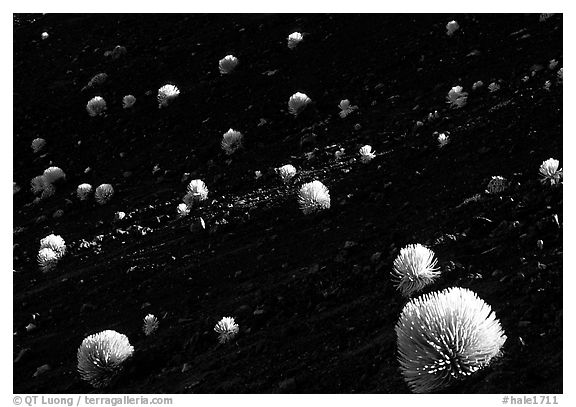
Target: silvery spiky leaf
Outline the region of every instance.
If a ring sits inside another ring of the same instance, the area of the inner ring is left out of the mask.
[[[82,201],[87,200],[89,196],[92,192],[92,187],[90,184],[84,183],[80,184],[77,188],[77,197]]]
[[[106,81],[108,77],[109,76],[105,73],[98,73],[92,78],[91,79],[86,86],[86,88],[90,88],[99,86],[103,85]]]
[[[63,170],[58,167],[53,166],[46,169],[43,174],[44,177],[48,183],[53,184],[61,180],[65,180],[66,176],[66,175]]]
[[[243,136],[241,132],[231,129],[230,129],[224,134],[221,142],[221,146],[224,151],[227,155],[231,155],[243,146],[242,145]]]
[[[289,164],[287,164],[283,166],[276,169],[277,172],[281,178],[284,183],[288,183],[296,174],[296,169],[293,165]]]
[[[231,340],[238,334],[239,330],[239,326],[235,323],[234,318],[230,317],[223,317],[215,326],[213,330],[219,334],[219,343],[225,343]]]
[[[489,182],[487,186],[486,192],[490,194],[498,194],[502,192],[508,188],[509,184],[509,183],[506,179],[501,176],[493,176]]]
[[[114,190],[111,184],[102,184],[96,188],[94,196],[97,203],[101,205],[103,205],[109,202],[113,196],[114,194]]]
[[[194,179],[188,184],[187,189],[187,195],[190,195],[193,202],[200,202],[206,200],[209,192],[207,186],[202,180],[198,179]],[[189,203],[185,201],[185,203]]]
[[[35,195],[41,194],[43,190],[50,184],[43,175],[42,176],[38,176],[34,177],[31,181],[31,192]]]
[[[339,160],[344,154],[345,153],[345,149],[343,148],[341,148],[335,152],[334,155],[335,160]]]
[[[31,146],[31,147],[34,153],[37,153],[44,149],[44,148],[46,145],[46,141],[42,138],[36,138],[32,141]]]
[[[289,99],[288,104],[289,112],[295,116],[304,110],[309,103],[311,103],[311,100],[306,94],[299,92],[294,93]]]
[[[439,147],[441,148],[448,144],[450,142],[450,138],[446,134],[442,133],[438,135],[438,139]]]
[[[86,109],[90,116],[94,117],[102,114],[107,109],[105,100],[101,97],[100,96],[96,96],[89,100],[87,104]]]
[[[133,107],[136,101],[136,98],[132,95],[128,95],[124,96],[122,101],[123,105],[123,108],[126,109]]]
[[[124,335],[112,330],[107,330],[91,335],[84,339],[77,352],[78,370],[82,379],[96,388],[102,388],[107,387],[116,376],[122,371],[124,362],[133,355],[134,349],[130,344],[128,338]]]
[[[37,262],[41,271],[44,273],[52,271],[56,266],[58,262],[59,258],[57,253],[50,248],[46,247],[40,249],[37,255]]]
[[[467,101],[467,97],[468,93],[463,91],[463,86],[456,86],[452,87],[448,94],[447,98],[447,102],[453,107],[459,108],[464,107]]]
[[[541,13],[539,16],[539,21],[542,22],[546,21],[547,20],[554,15],[556,14],[554,13]]]
[[[465,378],[488,365],[493,358],[498,355],[506,339],[500,323],[489,306],[473,292],[467,289],[456,287],[424,295],[412,300],[405,305],[395,328],[397,337],[398,357],[404,379],[414,393],[428,393],[443,389],[454,382]]]
[[[401,292],[404,296],[408,297],[420,291],[435,280],[440,275],[440,271],[435,267],[438,261],[434,257],[434,252],[420,244],[411,244],[401,249],[400,253],[394,261],[394,265],[392,273],[392,278],[396,284],[397,290]]]
[[[478,81],[476,82],[472,85],[472,89],[475,90],[479,89],[480,88],[484,85],[482,81]]]
[[[44,40],[45,40],[49,38],[49,34],[47,32],[43,32],[41,35],[41,39]]]
[[[315,181],[302,185],[300,190],[298,199],[300,208],[305,215],[330,208],[330,197],[328,188],[316,179]]]
[[[552,84],[550,80],[547,80],[544,85],[543,88],[544,90],[549,91],[550,91],[550,90]]]
[[[170,84],[167,84],[158,89],[157,100],[159,104],[159,108],[166,107],[171,103],[179,96],[180,92],[178,88],[174,85]]]
[[[176,211],[177,213],[177,217],[180,218],[187,216],[190,212],[190,206],[185,203],[180,203],[177,207]]]
[[[342,110],[339,112],[340,118],[344,118],[359,108],[356,106],[352,106],[349,100],[347,99],[341,101],[338,107]]]
[[[559,184],[562,180],[563,176],[563,170],[558,168],[559,166],[559,161],[550,157],[548,160],[544,160],[539,169],[541,179],[539,180],[544,184],[555,185]]]
[[[373,148],[369,145],[364,145],[366,146],[361,147],[359,151],[360,157],[361,162],[365,164],[369,162],[374,158],[375,158],[375,154],[372,149]]]
[[[460,28],[458,23],[454,20],[453,20],[449,22],[448,22],[446,26],[447,34],[448,36],[452,36],[456,30],[457,31]]]
[[[45,249],[43,248],[48,248],[54,251],[59,259],[65,255],[66,251],[66,245],[64,239],[58,235],[51,234],[40,240],[40,250]]]
[[[232,55],[227,55],[219,61],[219,70],[221,74],[230,74],[235,69],[239,62],[237,58]]]
[[[288,42],[288,48],[292,50],[293,49],[303,40],[303,37],[301,33],[297,32],[294,32],[289,35],[287,40]]]
[[[492,82],[488,87],[489,90],[492,94],[500,89],[500,84],[499,86],[496,82]]]
[[[147,336],[151,335],[153,333],[158,329],[159,323],[158,319],[153,315],[152,314],[148,314],[144,319],[143,330],[144,334]]]

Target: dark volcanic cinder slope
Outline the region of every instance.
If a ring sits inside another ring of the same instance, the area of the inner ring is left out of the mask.
[[[396,361],[395,324],[405,302],[390,281],[391,266],[401,247],[411,243],[424,243],[436,252],[443,275],[428,291],[453,286],[469,287],[493,307],[508,337],[501,356],[489,367],[447,391],[467,393],[562,393],[562,188],[546,188],[538,182],[538,167],[550,157],[562,160],[562,86],[555,73],[562,64],[562,15],[540,22],[537,15],[44,15],[27,24],[22,17],[14,27],[14,179],[23,189],[14,196],[14,393],[80,393],[93,391],[76,373],[76,351],[85,336],[110,328],[127,335],[136,351],[119,380],[105,392],[137,393],[292,392],[408,392]],[[299,212],[296,196],[300,184],[318,179],[330,189],[331,209],[308,217]],[[69,250],[54,272],[41,274],[35,261],[40,239],[51,233],[62,235]],[[52,164],[63,168],[68,178],[52,198],[34,204],[29,181]],[[210,199],[186,218],[177,220],[175,209],[186,191],[183,174],[206,181]],[[82,204],[75,196],[76,185],[110,183],[117,191],[109,205]],[[220,346],[212,327],[224,316],[234,316],[241,329],[235,342]],[[244,148],[230,157],[220,149],[221,135],[232,127],[245,135]],[[315,103],[297,119],[288,113],[287,100],[296,90],[306,93]],[[167,82],[179,86],[182,95],[167,109],[158,109],[156,90]],[[452,110],[446,103],[447,91],[459,84],[469,93],[467,106]],[[89,117],[84,106],[96,94],[108,101],[105,117]],[[510,180],[510,188],[498,196],[484,193],[488,181],[497,174]],[[273,169],[289,162],[300,170],[290,185],[282,185]],[[219,75],[218,60],[229,53],[238,57],[241,63],[232,75]],[[150,312],[161,320],[157,334],[145,337],[141,319]],[[358,161],[358,148],[369,143],[378,154],[368,165]],[[348,99],[360,109],[342,120],[338,115],[341,99]],[[286,38],[293,31],[302,31],[306,39],[294,50],[287,49]],[[102,87],[81,91],[91,78],[102,71],[109,77]],[[192,233],[188,228],[196,215],[206,219],[207,233]],[[38,136],[47,139],[45,154],[33,154],[29,143]],[[114,61],[103,54],[117,45],[125,46],[128,54]],[[122,110],[122,96],[133,93],[138,98],[133,110]],[[449,132],[451,142],[440,150],[434,132]],[[444,25],[455,18],[462,28],[449,38]],[[301,149],[301,136],[314,132],[316,145]],[[50,370],[33,378],[36,369],[46,363]],[[498,81],[500,90],[491,94],[487,84]],[[338,148],[346,149],[340,162],[333,158]],[[556,70],[547,68],[551,58],[560,61]],[[126,212],[126,219],[114,221],[116,211]],[[485,86],[473,92],[472,84],[480,79]],[[36,329],[25,331],[34,313]],[[39,39],[43,30],[50,33],[48,41]],[[426,120],[437,109],[440,119]],[[63,217],[51,216],[61,208]]]

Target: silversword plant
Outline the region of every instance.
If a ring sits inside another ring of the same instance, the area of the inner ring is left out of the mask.
[[[32,141],[31,146],[31,147],[34,153],[37,153],[44,149],[46,145],[46,141],[42,138],[36,138]]]
[[[96,201],[98,204],[103,205],[109,202],[112,198],[114,194],[114,188],[109,184],[101,184],[96,188],[94,196]]]
[[[106,388],[118,375],[123,369],[123,365],[127,359],[133,355],[134,349],[130,344],[128,338],[124,335],[112,330],[107,330],[91,335],[84,339],[77,352],[78,370],[82,379],[90,384],[95,388]]]
[[[89,100],[86,106],[86,109],[90,116],[94,117],[103,114],[107,107],[106,108],[106,103],[104,99],[100,96],[96,96]]]
[[[238,334],[239,330],[239,326],[235,323],[234,318],[230,317],[224,317],[214,326],[214,331],[219,334],[219,343],[225,343],[230,341]]]
[[[554,185],[558,185],[562,181],[563,175],[563,170],[558,168],[559,166],[559,161],[550,157],[548,160],[543,161],[539,169],[540,177],[540,181],[544,184]]]
[[[361,162],[365,164],[369,162],[373,159],[375,158],[375,154],[372,149],[373,148],[369,145],[364,145],[366,146],[361,147],[359,151],[360,157]]]
[[[58,260],[59,260],[65,255],[66,251],[66,245],[64,239],[58,235],[51,234],[40,240],[40,250],[45,249],[43,248],[48,248],[54,251],[57,256]]]
[[[48,168],[44,171],[43,176],[48,183],[53,184],[66,178],[66,175],[63,170],[58,167],[53,166]]]
[[[456,287],[424,295],[412,300],[405,305],[395,328],[397,337],[398,357],[403,377],[413,393],[428,393],[443,389],[454,382],[465,378],[485,367],[498,355],[506,339],[500,323],[489,306],[473,292],[467,289]]]
[[[306,94],[299,92],[294,93],[289,99],[288,104],[288,108],[290,113],[296,116],[300,113],[305,109],[307,105],[311,103],[311,100]]]
[[[128,95],[124,96],[122,101],[123,103],[123,107],[124,109],[128,109],[134,106],[136,99],[133,95]]]
[[[203,201],[207,199],[208,193],[208,189],[206,185],[202,180],[198,179],[194,179],[188,184],[187,189],[187,193],[183,200],[186,205],[191,206],[195,204]]]
[[[492,94],[500,89],[500,85],[498,83],[494,82],[492,82],[488,87],[489,90]]]
[[[159,108],[166,107],[174,101],[180,94],[180,90],[174,85],[170,84],[167,84],[158,89],[157,100],[159,104]]]
[[[143,330],[144,334],[147,336],[151,335],[153,333],[158,329],[159,323],[158,319],[152,314],[148,314],[144,319]]]
[[[228,156],[232,154],[242,147],[243,136],[241,132],[231,129],[230,129],[224,134],[221,142],[221,146],[224,151]]]
[[[303,37],[301,33],[297,32],[294,32],[289,35],[287,40],[288,44],[287,44],[289,49],[294,49],[303,39]]]
[[[436,267],[437,261],[434,256],[434,252],[421,244],[411,244],[399,250],[401,251],[394,261],[392,274],[392,278],[396,285],[396,289],[402,293],[405,297],[409,297],[423,289],[434,281],[440,274],[440,270]]]
[[[480,88],[484,86],[483,82],[479,80],[480,81],[476,81],[472,86],[472,89],[475,90],[479,89]]]
[[[340,102],[339,106],[338,106],[341,110],[339,114],[341,118],[344,118],[359,108],[356,106],[352,106],[349,100],[345,99]]]
[[[109,76],[105,73],[99,73],[92,77],[91,79],[88,83],[85,88],[91,88],[103,85],[106,81],[108,77]]]
[[[180,218],[186,217],[190,212],[190,206],[185,203],[180,203],[177,207],[176,211],[177,213],[177,217]]]
[[[300,189],[298,199],[301,211],[306,215],[323,210],[330,209],[330,197],[328,188],[318,180],[317,180],[304,184]]]
[[[229,74],[233,72],[239,63],[238,59],[232,55],[227,55],[219,61],[219,70],[221,74]]]
[[[43,273],[51,272],[56,266],[58,262],[59,258],[56,252],[50,248],[46,247],[40,249],[37,255],[37,262],[40,269]]]
[[[458,23],[454,20],[451,21],[446,24],[447,35],[450,36],[451,36],[460,28]]]
[[[276,169],[277,172],[281,178],[284,183],[288,183],[296,174],[296,169],[293,165],[289,164],[287,164],[283,166]]]
[[[89,196],[92,192],[92,187],[90,184],[85,183],[81,184],[77,187],[77,196],[79,200],[83,201],[87,200]]]
[[[466,105],[467,101],[467,97],[468,93],[463,91],[463,86],[453,86],[449,92],[447,97],[447,101],[452,107],[456,108],[460,108]]]
[[[493,195],[494,194],[498,194],[504,191],[508,188],[509,184],[509,183],[504,177],[500,176],[493,176],[489,182],[487,186],[486,192]]]
[[[438,141],[440,149],[441,148],[447,145],[450,141],[450,137],[444,133],[440,133],[442,134],[439,134],[437,139]]]

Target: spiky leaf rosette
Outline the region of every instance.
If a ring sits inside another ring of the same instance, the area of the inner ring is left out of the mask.
[[[299,192],[299,204],[302,211],[305,215],[318,211],[330,208],[330,197],[328,188],[316,179],[315,181],[302,185],[302,186]]]
[[[559,184],[562,180],[563,176],[563,169],[558,169],[559,165],[559,161],[550,157],[549,159],[543,162],[540,167],[539,170],[541,178],[541,182],[544,184],[555,185]]]
[[[230,317],[223,317],[215,326],[213,330],[219,334],[219,343],[225,343],[231,340],[238,334],[239,330],[239,326],[235,323],[234,318]]]
[[[288,37],[287,42],[288,48],[292,50],[293,49],[303,40],[303,36],[301,33],[297,32],[292,32]]]
[[[500,323],[489,306],[473,292],[465,288],[453,287],[442,291],[424,295],[412,300],[405,305],[395,328],[397,337],[398,357],[403,377],[412,391],[416,393],[425,393],[437,391],[450,385],[455,381],[463,379],[488,365],[493,358],[498,355],[506,339]]]
[[[135,105],[136,100],[135,96],[131,95],[127,95],[122,98],[123,108],[126,109],[130,108]]]
[[[77,352],[78,370],[82,379],[96,388],[100,388],[107,387],[111,382],[122,370],[124,362],[133,355],[134,349],[130,344],[128,338],[124,335],[112,330],[107,330],[91,335],[84,339]]]
[[[221,74],[229,74],[233,72],[237,65],[238,65],[239,61],[237,58],[232,55],[227,55],[219,61],[219,70]]]
[[[92,187],[90,184],[85,183],[81,184],[77,187],[77,197],[82,201],[87,200],[92,191]]]
[[[359,151],[361,163],[366,163],[370,162],[374,157],[375,159],[375,154],[370,145],[366,145],[362,147],[361,147]]]
[[[306,107],[307,105],[311,103],[311,100],[306,94],[299,92],[294,93],[289,99],[288,104],[289,112],[295,116],[302,112]]]
[[[486,192],[493,195],[498,194],[504,191],[508,188],[509,184],[509,182],[504,178],[500,176],[493,176],[487,186]]]
[[[242,147],[243,136],[241,132],[231,129],[230,129],[224,134],[221,142],[221,146],[224,151],[228,156],[232,154]]]
[[[176,99],[180,95],[180,91],[175,85],[167,84],[158,89],[157,100],[159,104],[159,108],[166,107]]]
[[[34,153],[37,153],[43,149],[46,145],[46,141],[42,138],[36,138],[32,141],[31,146],[31,147]]]
[[[58,254],[50,248],[46,247],[40,249],[37,256],[37,262],[41,271],[44,273],[52,271],[56,266],[58,262],[59,258]]]
[[[420,244],[410,244],[402,249],[394,261],[394,265],[391,278],[395,281],[397,290],[401,292],[404,296],[408,297],[420,291],[425,287],[433,282],[440,274],[436,267],[437,261],[434,257],[434,252]]]
[[[107,108],[105,100],[101,97],[99,96],[95,96],[95,97],[88,101],[86,108],[87,111],[91,117],[94,117],[103,114],[106,109]]]
[[[114,190],[111,184],[102,184],[101,185],[97,187],[95,191],[94,196],[95,199],[98,204],[103,205],[109,202],[112,198],[114,194]]]
[[[65,172],[60,168],[58,167],[53,166],[48,168],[44,171],[43,175],[46,181],[51,184],[55,183],[61,180],[65,180],[66,176]]]
[[[158,319],[152,314],[148,314],[144,319],[143,330],[144,334],[147,336],[151,335],[153,333],[158,329],[159,323]]]
[[[290,164],[286,164],[276,169],[277,172],[284,183],[288,183],[296,174],[297,170],[294,166]]]
[[[48,248],[54,251],[59,259],[60,259],[65,255],[66,251],[66,245],[64,239],[58,235],[51,234],[40,240],[40,250],[45,249],[43,248]]]

